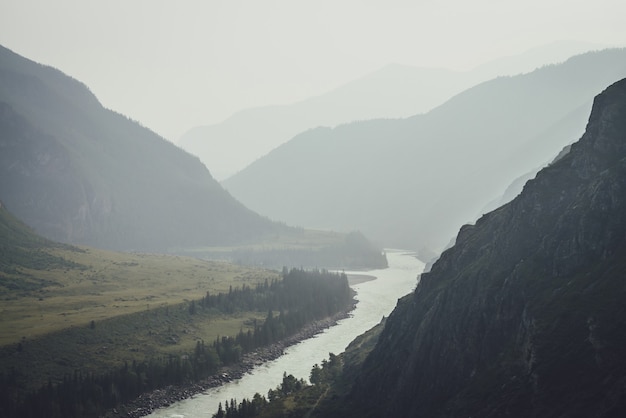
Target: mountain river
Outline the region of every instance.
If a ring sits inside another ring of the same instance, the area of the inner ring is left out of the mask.
[[[234,398],[240,401],[244,398],[252,398],[256,392],[266,395],[269,389],[278,386],[282,381],[283,373],[292,374],[297,378],[308,379],[312,366],[328,358],[328,353],[340,354],[353,339],[379,323],[383,316],[389,315],[395,306],[398,298],[407,294],[415,288],[418,274],[422,272],[424,264],[409,253],[397,250],[387,250],[389,268],[383,269],[345,273],[358,275],[375,276],[376,280],[371,280],[352,285],[357,294],[358,302],[350,317],[339,321],[337,325],[330,328],[312,338],[287,348],[283,356],[257,367],[240,379],[228,383],[156,411],[148,416],[154,418],[210,417],[218,410],[218,404]]]

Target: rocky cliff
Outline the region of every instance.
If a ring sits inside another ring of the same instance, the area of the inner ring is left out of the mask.
[[[454,246],[443,253],[430,272],[423,275],[414,293],[402,299],[388,320],[376,347],[366,360],[346,404],[359,416],[429,417],[448,416],[604,417],[621,416],[626,410],[626,228],[626,79],[614,84],[596,97],[585,133],[565,156],[540,172],[512,202],[480,218],[475,224],[462,227]]]

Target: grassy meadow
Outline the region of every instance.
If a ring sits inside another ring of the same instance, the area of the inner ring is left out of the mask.
[[[228,292],[230,287],[250,286],[278,277],[278,272],[242,267],[218,261],[205,261],[188,257],[152,254],[119,253],[95,249],[58,246],[42,250],[69,262],[64,266],[39,269],[20,267],[9,273],[2,272],[3,283],[14,284],[0,288],[0,372],[7,373],[12,367],[19,371],[23,386],[34,388],[50,380],[55,381],[76,370],[99,373],[128,362],[191,352],[199,340],[210,343],[220,336],[232,335],[251,327],[254,319],[263,320],[267,312],[241,312],[230,315],[198,309],[198,314],[190,315],[190,302],[210,293]],[[28,283],[21,287],[14,283]]]
[[[199,306],[198,301],[209,292],[213,296],[244,285],[254,288],[257,283],[271,282],[279,276],[278,271],[238,265],[222,261],[208,261],[196,258],[210,252],[260,252],[264,258],[269,250],[277,249],[280,261],[287,260],[281,252],[312,253],[315,260],[323,262],[317,250],[327,248],[330,253],[340,245],[349,248],[351,242],[362,243],[361,237],[322,231],[294,230],[261,243],[251,243],[249,247],[199,249],[188,254],[196,257],[155,254],[125,253],[55,243],[39,236],[0,207],[0,375],[22,390],[36,389],[49,382],[56,383],[75,373],[101,375],[136,361],[141,362],[184,356],[193,352],[200,341],[210,344],[219,337],[234,336],[241,331],[254,330],[254,323],[263,323],[267,311],[237,311],[227,314],[222,310]],[[280,265],[301,265],[294,262]]]
[[[39,279],[42,284],[38,288],[20,289],[4,291],[0,295],[2,302],[0,309],[0,346],[39,336],[73,326],[81,326],[115,316],[145,311],[202,297],[208,290],[212,293],[227,292],[230,286],[252,285],[277,276],[274,272],[258,269],[246,268],[218,261],[205,261],[187,257],[164,255],[120,253],[88,248],[77,249],[55,248],[47,250],[55,255],[75,263],[79,267],[43,270],[21,269],[18,274]]]

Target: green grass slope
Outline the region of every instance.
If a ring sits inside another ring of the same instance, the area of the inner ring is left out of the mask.
[[[242,329],[248,329],[255,320],[263,321],[266,312],[239,312],[229,315],[213,311],[200,315],[189,315],[189,301],[199,299],[208,294],[228,293],[231,287],[252,286],[279,278],[277,272],[243,267],[216,261],[205,261],[187,257],[152,254],[125,253],[59,244],[37,235],[0,205],[0,375],[7,377],[13,369],[19,373],[19,388],[36,389],[50,379],[57,381],[77,368],[87,372],[104,373],[121,365],[126,361],[140,361],[176,353],[192,352],[198,340],[212,341],[220,336],[235,335]]]

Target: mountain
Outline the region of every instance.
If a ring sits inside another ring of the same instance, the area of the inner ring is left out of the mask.
[[[515,54],[494,59],[475,68],[471,71],[478,73],[485,81],[498,76],[513,75],[530,72],[538,68],[546,65],[559,63],[564,61],[573,56],[582,54],[591,51],[595,51],[615,47],[624,47],[617,44],[611,45],[601,44],[590,42],[567,40],[560,40],[538,46],[519,54]]]
[[[527,74],[493,79],[464,91],[428,113],[403,119],[373,120],[353,123],[333,128],[318,128],[302,133],[222,183],[238,199],[252,209],[271,218],[306,227],[359,230],[386,247],[441,250],[448,242],[460,225],[474,219],[486,203],[499,196],[514,179],[549,161],[566,145],[583,132],[593,96],[615,81],[626,76],[626,49],[611,49],[574,56],[563,63],[543,67]]]
[[[340,124],[369,119],[406,117],[426,112],[458,93],[478,83],[503,75],[512,75],[530,71],[548,63],[560,62],[575,54],[598,48],[598,45],[569,41],[561,41],[533,49],[522,54],[498,59],[468,71],[455,71],[437,68],[425,68],[396,64],[392,64],[322,95],[291,104],[260,107],[242,110],[220,123],[192,128],[180,138],[179,145],[202,160],[218,180],[226,179],[269,152],[305,130],[321,126],[333,127]]]
[[[32,276],[22,275],[16,279],[14,275],[21,269],[63,268],[76,267],[75,263],[53,254],[50,250],[61,248],[66,250],[71,247],[48,240],[34,233],[32,229],[16,218],[0,203],[0,253],[2,257],[0,261],[0,288],[5,292],[12,289],[20,289],[37,287],[46,281]]]
[[[37,64],[0,46],[0,196],[8,209],[36,231],[48,238],[67,243],[79,243],[103,248],[148,251],[199,245],[222,245],[253,239],[284,229],[244,207],[218,184],[199,160],[126,117],[104,108],[86,86],[55,69]]]
[[[192,128],[181,137],[178,143],[184,149],[200,158],[212,171],[218,179],[226,179],[301,132],[316,126],[333,126],[351,121],[385,117],[407,116],[426,111],[473,83],[473,78],[449,70],[441,69],[418,68],[394,64],[385,67],[374,73],[340,87],[328,93],[292,104],[261,107],[246,109],[236,113],[221,123]]]
[[[570,143],[569,145],[565,146],[550,163],[544,164],[540,167],[535,168],[513,180],[513,181],[504,191],[502,195],[487,204],[480,212],[479,216],[477,218],[482,214],[492,211],[514,199],[522,190],[527,181],[533,179],[540,170],[544,167],[557,161],[569,152],[571,145]]]
[[[612,85],[596,97],[585,133],[566,155],[539,172],[513,201],[461,228],[454,246],[443,253],[429,273],[424,273],[415,291],[401,300],[386,322],[378,341],[358,372],[349,395],[334,405],[342,411],[341,416],[448,417],[472,416],[489,417],[512,416],[539,417],[618,417],[626,412],[626,308],[623,302],[626,295],[626,78]]]

